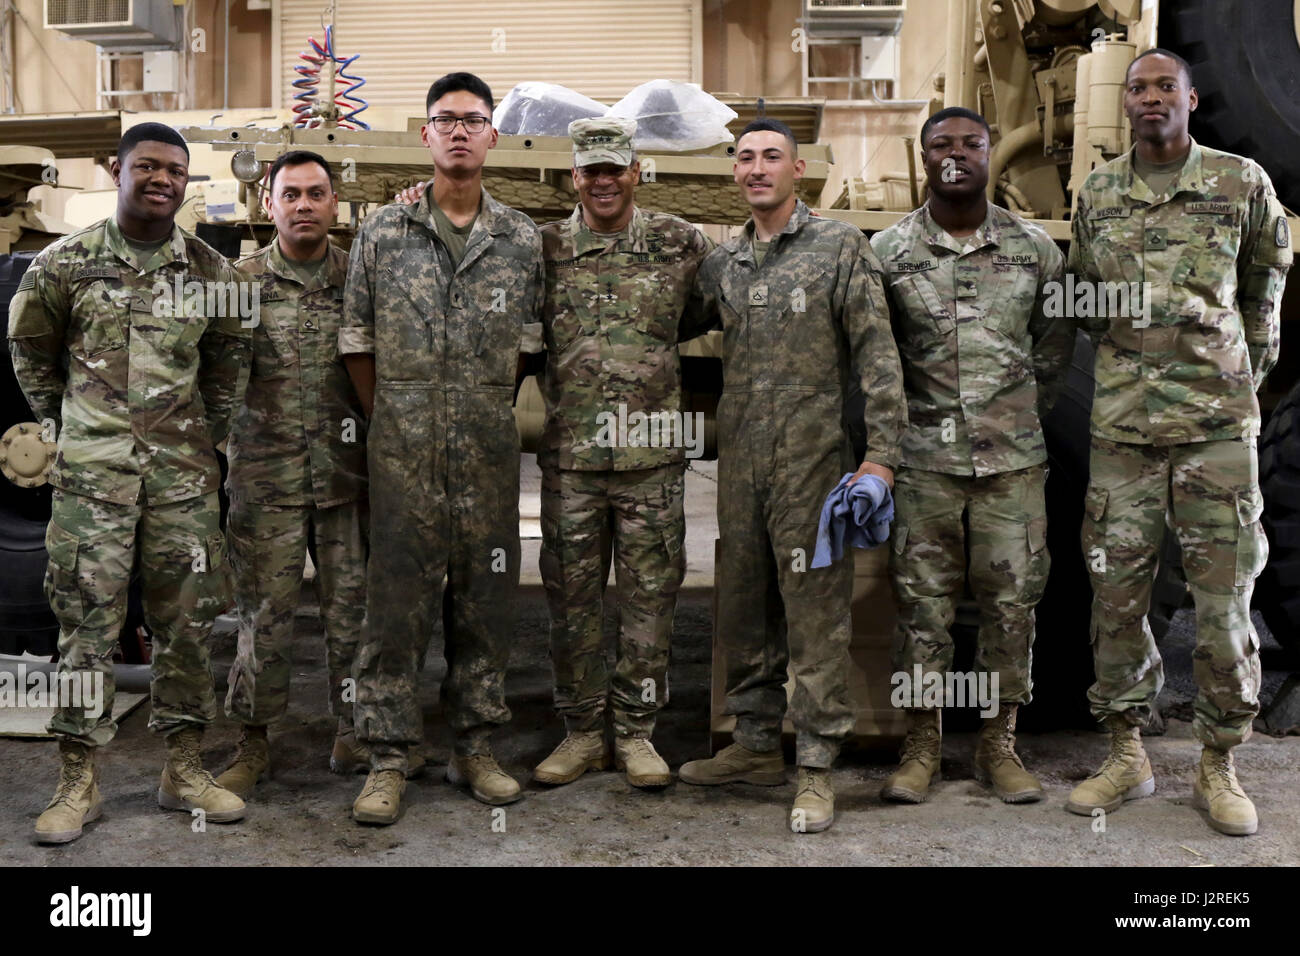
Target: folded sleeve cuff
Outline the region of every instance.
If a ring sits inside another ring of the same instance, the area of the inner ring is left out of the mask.
[[[339,329],[338,340],[340,354],[344,355],[353,354],[375,354],[375,341],[373,328],[364,327],[343,327]]]

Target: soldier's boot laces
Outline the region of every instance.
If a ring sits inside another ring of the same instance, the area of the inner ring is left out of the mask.
[[[397,770],[371,770],[360,794],[353,806],[353,816],[356,822],[387,825],[394,823],[400,814],[401,801],[406,785],[406,779],[403,773]]]
[[[1258,821],[1254,804],[1246,795],[1238,782],[1231,752],[1207,747],[1203,750],[1194,787],[1194,805],[1199,809],[1208,810],[1210,825],[1220,832],[1230,835],[1248,835],[1257,832]]]
[[[157,797],[159,806],[165,809],[190,811],[203,810],[207,821],[219,823],[239,821],[245,814],[245,802],[236,794],[220,786],[202,766],[201,755],[202,732],[196,728],[187,728],[171,733],[166,737],[167,761],[163,769]]]
[[[681,780],[692,785],[716,785],[734,782],[742,782],[764,786],[777,786],[786,783],[784,759],[780,750],[765,752],[752,751],[737,743],[733,743],[720,751],[711,758],[687,762],[680,767],[678,773]]]
[[[978,740],[975,759],[975,775],[980,782],[991,785],[1000,798],[1007,803],[1023,803],[1041,801],[1045,794],[1041,783],[1027,771],[1015,750],[1016,704],[1002,703],[996,716],[986,719]]]
[[[369,749],[359,740],[353,727],[340,726],[335,735],[329,763],[330,772],[337,774],[350,774],[369,773],[371,758]],[[406,779],[411,779],[421,774],[426,766],[426,758],[412,748],[407,755]]]
[[[790,816],[791,831],[811,833],[825,831],[834,822],[834,797],[829,768],[815,768],[799,766],[797,776],[797,790]]]
[[[569,733],[553,752],[534,768],[533,778],[539,782],[551,785],[567,784],[577,779],[589,770],[606,770],[610,765],[610,758],[603,731]]]
[[[1155,789],[1155,783],[1149,759],[1141,743],[1140,728],[1131,724],[1121,715],[1113,715],[1105,719],[1104,724],[1110,735],[1110,752],[1098,771],[1074,788],[1067,801],[1067,810],[1082,815],[1091,815],[1097,808],[1109,813],[1120,807],[1125,801],[1151,795]]]
[[[102,811],[102,802],[98,786],[98,771],[94,749],[80,742],[61,739],[59,743],[60,776],[54,797],[37,819],[34,830],[37,841],[41,843],[58,844],[73,841],[82,835],[84,825],[99,818]]]
[[[216,779],[216,784],[242,798],[248,796],[256,784],[269,769],[269,744],[266,725],[245,725],[242,730],[236,753],[230,765]]]
[[[446,780],[455,785],[468,785],[473,796],[482,802],[492,805],[509,804],[521,798],[522,791],[517,781],[502,769],[491,754],[478,754],[466,755],[454,754],[447,767]]]
[[[942,740],[941,713],[938,709],[908,711],[908,731],[900,751],[900,767],[886,780],[881,792],[882,799],[902,803],[920,803],[926,800],[932,780],[940,768]]]
[[[615,739],[615,760],[617,769],[626,772],[628,783],[636,787],[655,788],[668,786],[672,779],[671,772],[666,762],[662,759],[648,739],[639,737],[626,737],[620,736]]]

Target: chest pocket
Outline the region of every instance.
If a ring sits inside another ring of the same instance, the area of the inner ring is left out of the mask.
[[[1184,220],[1188,229],[1187,240],[1173,279],[1175,285],[1184,285],[1218,302],[1225,308],[1230,308],[1235,300],[1237,285],[1237,258],[1240,246],[1240,227],[1234,215],[1196,214],[1186,216]],[[1264,236],[1261,241],[1272,242],[1272,236]]]
[[[946,336],[955,329],[955,320],[951,312],[944,304],[930,275],[933,269],[914,272],[901,273],[891,278],[890,293],[894,297],[900,313],[904,316],[905,344],[921,346]]]
[[[1091,218],[1088,222],[1094,238],[1092,254],[1102,281],[1129,282],[1141,281],[1143,276],[1143,242],[1144,226],[1143,217],[1139,215],[1113,215]]]
[[[197,344],[210,322],[209,315],[237,314],[239,292],[236,284],[202,280],[197,277],[183,275],[180,282],[185,294],[179,301],[173,300],[167,313],[154,319],[164,330],[159,346],[161,350],[183,356],[197,355]],[[132,312],[150,311],[141,297],[134,297],[131,307]],[[132,327],[140,326],[133,314]]]
[[[417,354],[431,351],[436,337],[441,337],[447,280],[432,241],[418,238],[381,240],[377,248],[374,305],[377,339],[384,351],[396,354]]]
[[[1028,347],[1028,321],[1034,307],[1038,286],[1038,263],[1036,259],[1030,262],[1004,261],[1013,257],[995,255],[991,267],[991,273],[987,281],[996,283],[993,293],[989,298],[990,305],[985,316],[985,323],[987,327],[1003,335],[1023,349]]]
[[[99,279],[86,284],[74,297],[72,311],[74,315],[88,316],[88,320],[82,332],[82,349],[86,357],[93,357],[109,350],[123,348],[126,344],[124,326],[129,328],[131,291],[112,280]]]

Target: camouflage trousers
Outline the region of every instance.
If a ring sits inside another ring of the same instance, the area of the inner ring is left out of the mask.
[[[219,499],[215,492],[169,504],[116,504],[54,489],[46,543],[49,559],[45,582],[46,593],[59,624],[59,674],[84,673],[103,681],[104,697],[95,707],[62,707],[50,722],[49,732],[93,746],[107,745],[118,729],[112,717],[114,690],[112,659],[126,615],[129,586],[134,567],[138,565],[145,623],[152,632],[151,730],[165,735],[188,726],[205,726],[217,716],[207,641],[214,618],[229,605],[230,585],[224,538],[219,528]]]
[[[603,730],[608,703],[616,735],[648,737],[653,733],[656,712],[668,701],[667,674],[676,597],[684,576],[684,466],[675,464],[657,468],[622,471],[543,470],[541,501],[542,546],[539,563],[549,602],[551,655],[555,679],[555,704],[570,733]],[[615,566],[619,619],[616,665],[611,679],[607,669],[602,604],[611,558]]]
[[[238,652],[230,672],[226,714],[246,724],[266,725],[282,717],[288,707],[294,618],[299,601],[306,553],[310,545],[316,570],[315,581],[325,635],[330,712],[352,725],[355,684],[345,692],[344,680],[355,678],[353,667],[365,612],[366,503],[352,502],[325,508],[252,504],[232,497],[227,529],[239,621]]]
[[[442,684],[442,706],[459,754],[491,753],[490,733],[511,719],[505,699],[505,677],[515,625],[514,604],[520,568],[518,451],[476,469],[474,441],[436,445],[439,462],[427,470],[427,459],[401,462],[370,457],[370,551],[367,567],[367,610],[357,662],[357,698],[354,710],[358,739],[371,748],[373,769],[404,769],[409,748],[423,740],[423,717],[418,697],[420,674],[431,639],[441,622],[447,671]],[[411,457],[431,453],[416,447],[413,439]],[[513,428],[507,407],[501,417]]]
[[[1195,601],[1197,633],[1192,666],[1198,687],[1193,723],[1195,734],[1204,745],[1225,749],[1247,740],[1257,711],[1261,672],[1258,637],[1249,616],[1254,580],[1267,562],[1268,546],[1260,521],[1262,508],[1255,440],[1226,440],[1163,446],[1117,443],[1093,437],[1082,544],[1094,591],[1091,626],[1096,682],[1088,691],[1093,713],[1098,719],[1121,713],[1133,723],[1144,723],[1163,684],[1162,662],[1147,621],[1158,553],[1167,521],[1181,543],[1184,570]]]
[[[822,569],[811,568],[822,502],[842,474],[833,458],[822,470],[822,487],[811,486],[784,497],[773,486],[783,484],[779,470],[775,480],[739,453],[720,459],[718,509],[720,535],[716,631],[726,659],[726,714],[737,716],[734,739],[749,750],[772,751],[780,748],[782,724],[787,708],[786,681],[793,677],[794,689],[788,705],[796,733],[796,759],[800,766],[830,768],[855,721],[847,690],[853,562],[847,558]]]
[[[919,663],[923,672],[945,674],[951,670],[954,649],[950,630],[967,578],[981,613],[974,668],[979,673],[998,674],[999,701],[1022,704],[1031,701],[1031,650],[1035,634],[1035,608],[1044,593],[1050,564],[1046,543],[1045,471],[1042,465],[989,476],[961,476],[907,468],[897,471],[894,491],[895,519],[891,533],[890,576],[898,608],[898,667],[909,675]],[[963,515],[969,524],[969,534],[964,530]]]

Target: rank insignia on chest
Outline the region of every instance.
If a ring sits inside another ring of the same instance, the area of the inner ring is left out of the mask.
[[[1144,249],[1148,251],[1160,251],[1166,249],[1168,243],[1167,230],[1163,228],[1154,228],[1146,230],[1144,237]]]
[[[748,302],[752,306],[766,306],[768,303],[768,285],[764,283],[762,284],[756,284],[750,287]]]

